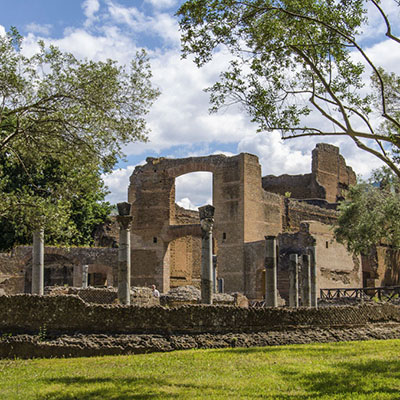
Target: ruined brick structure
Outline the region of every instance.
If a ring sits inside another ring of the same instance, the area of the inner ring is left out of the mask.
[[[264,294],[265,235],[280,235],[280,240],[286,243],[286,253],[290,240],[293,251],[301,252],[296,234],[302,222],[310,220],[321,224],[312,224],[308,234],[317,237],[317,251],[321,252],[326,265],[319,269],[319,281],[325,287],[361,287],[361,271],[359,260],[347,253],[344,247],[334,242],[328,227],[336,218],[335,203],[343,197],[343,191],[357,181],[354,172],[346,164],[337,147],[319,143],[313,151],[312,174],[292,176],[286,175],[261,177],[261,168],[257,156],[245,153],[231,157],[216,155],[180,159],[148,158],[146,164],[135,169],[130,179],[128,198],[132,205],[133,224],[131,237],[132,249],[132,285],[145,286],[155,283],[165,292],[177,285],[198,284],[200,276],[200,227],[197,213],[181,209],[175,205],[175,177],[192,172],[204,171],[213,172],[213,204],[215,208],[214,251],[217,261],[218,277],[224,278],[226,292],[242,292],[252,299],[262,298]],[[285,268],[280,271],[281,282],[285,282]],[[283,232],[292,233],[291,239],[281,236]],[[284,196],[287,192],[291,193],[290,197]]]
[[[80,287],[82,282],[82,265],[88,265],[89,283],[93,286],[111,286],[115,283],[117,274],[117,253],[118,249],[112,248],[87,248],[81,247],[73,248],[63,248],[46,246],[44,261],[45,265],[44,278],[45,286],[63,285]],[[32,246],[18,246],[13,252],[8,254],[0,253],[0,294],[30,293],[31,289],[32,263]]]
[[[146,164],[135,169],[130,179],[128,198],[132,205],[133,222],[131,232],[131,286],[148,286],[155,284],[164,294],[171,288],[187,285],[200,287],[201,261],[201,232],[198,212],[184,209],[175,204],[175,178],[191,172],[206,171],[213,173],[213,204],[215,208],[215,220],[213,232],[213,252],[215,256],[217,277],[223,278],[226,292],[240,292],[252,299],[262,299],[265,294],[265,236],[273,235],[278,237],[279,253],[278,288],[282,297],[287,298],[288,274],[288,254],[293,253],[304,254],[312,241],[317,243],[318,288],[347,287],[362,287],[362,273],[359,259],[348,253],[343,246],[334,241],[330,226],[336,219],[336,202],[342,198],[344,190],[356,182],[354,172],[346,164],[337,147],[325,144],[318,144],[312,154],[312,173],[303,175],[261,176],[261,168],[257,156],[245,153],[231,157],[216,155],[180,159],[148,158]],[[89,264],[89,284],[96,286],[117,285],[117,250],[115,246],[118,241],[115,225],[111,224],[101,232],[101,245],[111,246],[107,248],[77,248],[65,249],[45,247],[45,285],[60,285],[79,286],[82,282],[82,265]],[[0,254],[0,293],[30,292],[31,278],[31,247],[19,247],[11,254]]]
[[[319,143],[312,153],[312,171],[310,174],[298,175],[286,175],[277,176],[269,175],[262,178],[262,187],[267,191],[281,194],[290,193],[292,198],[301,199],[322,199],[329,203],[336,203],[344,198],[344,191],[351,185],[356,184],[356,176],[351,167],[347,166],[343,157],[339,153],[339,149],[335,146],[323,143]]]
[[[400,250],[391,247],[383,244],[374,247],[371,251],[370,254],[362,256],[363,276],[363,287],[377,287],[399,285],[400,283]]]

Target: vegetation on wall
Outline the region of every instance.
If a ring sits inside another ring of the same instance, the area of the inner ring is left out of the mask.
[[[339,206],[339,216],[334,231],[337,240],[347,246],[348,250],[357,253],[368,254],[374,246],[381,244],[388,245],[400,249],[400,183],[398,178],[389,168],[383,168],[375,171],[369,181],[361,183],[350,188],[345,200]]]

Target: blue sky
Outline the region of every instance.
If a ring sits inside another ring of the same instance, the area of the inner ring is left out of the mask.
[[[153,82],[163,93],[153,106],[147,120],[151,131],[149,143],[132,143],[125,148],[127,162],[121,161],[113,174],[104,178],[111,191],[109,201],[114,202],[125,200],[130,176],[135,165],[142,164],[147,156],[184,157],[217,153],[232,154],[247,152],[259,155],[264,174],[288,174],[309,173],[311,166],[311,151],[322,138],[311,138],[282,142],[278,133],[257,134],[255,125],[251,124],[245,114],[237,109],[227,109],[220,113],[212,115],[208,113],[208,95],[202,91],[216,81],[228,58],[224,51],[218,51],[211,63],[199,70],[190,59],[181,60],[178,24],[174,15],[182,1],[169,0],[0,0],[0,33],[14,25],[25,38],[24,49],[27,53],[34,52],[37,40],[42,39],[78,56],[97,60],[112,58],[127,64],[138,49],[143,47],[148,51],[154,77]],[[200,205],[210,201],[211,183],[209,174],[199,173],[180,177],[177,186],[177,201],[186,206]],[[379,59],[380,64],[391,70],[399,71],[398,55],[384,39],[377,39],[377,33],[383,33],[382,24],[377,20],[364,33],[365,40],[370,46],[372,55]],[[380,165],[377,159],[356,149],[351,142],[343,138],[329,138],[329,142],[339,146],[348,163],[360,174],[367,175],[370,170]],[[391,14],[398,18],[398,8],[393,8]],[[384,0],[389,6],[394,0]]]

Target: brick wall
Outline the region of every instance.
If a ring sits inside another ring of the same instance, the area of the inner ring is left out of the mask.
[[[75,332],[88,333],[196,333],[257,332],[276,330],[284,330],[296,327],[360,327],[371,323],[400,322],[400,306],[387,304],[379,305],[365,305],[357,307],[330,307],[318,309],[279,309],[263,308],[257,309],[226,306],[183,306],[174,308],[101,305],[88,305],[77,296],[54,296],[17,295],[13,296],[0,296],[0,333],[36,333],[45,327],[48,333],[56,332],[71,333]]]

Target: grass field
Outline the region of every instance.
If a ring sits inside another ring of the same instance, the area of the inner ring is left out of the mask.
[[[400,399],[400,340],[337,343],[242,349],[196,350],[143,355],[66,359],[0,360],[0,399],[55,399],[59,400],[74,399],[84,400],[91,399],[289,399],[297,400],[308,399]]]

